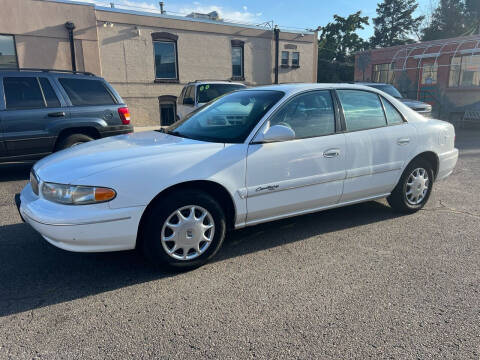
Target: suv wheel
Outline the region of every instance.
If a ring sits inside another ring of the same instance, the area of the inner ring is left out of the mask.
[[[87,142],[94,140],[93,138],[84,134],[73,134],[64,138],[59,141],[56,147],[56,150],[61,150],[81,144]]]
[[[163,267],[187,270],[201,266],[213,257],[222,245],[226,230],[226,222],[223,210],[216,200],[204,192],[192,190],[185,190],[181,192],[171,194],[154,205],[146,220],[143,242],[143,253],[153,264]]]

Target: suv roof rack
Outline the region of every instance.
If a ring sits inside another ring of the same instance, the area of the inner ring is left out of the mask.
[[[7,68],[3,69],[0,69],[0,71],[27,71],[48,72],[55,72],[64,73],[81,74],[91,76],[95,76],[94,74],[90,72],[76,71],[71,70],[55,69],[32,68],[31,68]]]
[[[208,81],[215,81],[228,82],[232,82],[232,80],[230,79],[223,80],[215,79],[198,79],[200,80],[196,80],[194,81],[189,83],[194,83]]]

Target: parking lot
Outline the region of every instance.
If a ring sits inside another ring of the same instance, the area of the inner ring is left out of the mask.
[[[20,222],[12,197],[27,183],[30,164],[0,165],[0,358],[176,358],[180,359],[199,358],[313,358],[480,359],[480,147],[480,131],[457,131],[457,145],[461,153],[454,175],[436,184],[427,208],[413,215],[400,216],[392,212],[385,201],[372,202],[265,224],[231,233],[214,261],[197,270],[179,274],[163,273],[150,267],[134,251],[108,254],[80,254],[66,252],[52,247],[27,225]]]

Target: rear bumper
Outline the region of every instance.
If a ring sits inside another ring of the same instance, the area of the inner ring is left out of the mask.
[[[120,125],[118,126],[109,126],[101,129],[100,132],[101,138],[106,137],[118,135],[126,134],[134,132],[134,130],[133,125]]]
[[[455,148],[454,150],[439,155],[439,169],[436,180],[440,180],[444,179],[450,175],[453,171],[455,167],[458,160],[459,151]]]
[[[110,209],[107,203],[91,205],[73,206],[57,204],[43,199],[34,194],[29,183],[20,194],[19,211],[23,219],[44,237],[48,242],[57,247],[65,250],[77,252],[100,252],[126,250],[135,248],[138,227],[144,207],[135,207],[119,209]]]

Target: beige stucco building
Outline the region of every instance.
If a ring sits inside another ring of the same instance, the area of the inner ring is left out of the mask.
[[[278,82],[316,82],[317,46],[316,33],[285,32],[280,29],[278,36],[278,67],[275,60],[276,48],[275,30],[210,20],[100,7],[89,4],[49,0],[0,0],[0,69],[3,65],[1,57],[12,66],[23,68],[73,69],[69,36],[65,25],[67,21],[75,25],[73,32],[75,59],[75,66],[78,71],[87,71],[102,76],[114,86],[129,106],[135,126],[160,125],[159,97],[167,95],[178,96],[184,85],[194,80],[236,80],[252,86],[275,83],[275,68],[278,72]],[[2,48],[14,49],[15,54],[8,54],[9,50],[2,52]]]

